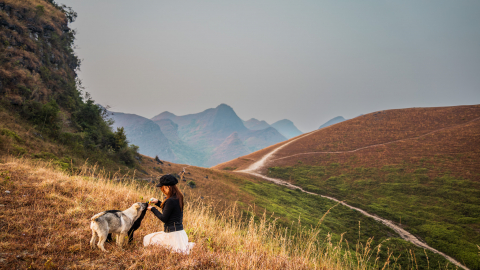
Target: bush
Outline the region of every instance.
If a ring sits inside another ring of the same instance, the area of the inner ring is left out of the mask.
[[[29,121],[36,125],[39,131],[43,132],[54,137],[58,136],[60,132],[60,120],[58,116],[60,109],[58,105],[55,100],[51,100],[51,101],[45,104],[35,101],[32,100],[25,102],[22,108],[22,115]]]
[[[1,130],[0,128],[0,134],[11,138],[20,143],[24,142],[23,141],[23,140],[18,134],[13,131],[10,130],[6,128],[2,128]]]
[[[189,187],[194,188],[196,187],[196,183],[195,182],[191,180],[192,181],[188,181],[187,184]]]
[[[118,153],[118,157],[122,163],[123,162],[126,165],[131,167],[134,166],[136,162],[135,157],[138,156],[138,148],[140,147],[133,145],[128,146],[130,147],[125,147],[119,150]]]

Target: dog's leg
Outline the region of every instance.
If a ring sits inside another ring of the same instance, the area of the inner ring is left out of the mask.
[[[106,242],[110,242],[108,243],[113,242],[113,237],[112,233],[109,233],[107,237],[107,238]]]
[[[116,242],[117,246],[120,246],[121,236],[121,234],[117,233],[116,236]]]
[[[130,231],[132,232],[129,232],[128,237],[128,243],[132,243],[133,241],[133,239],[134,231]]]
[[[104,244],[106,241],[108,233],[108,230],[107,232],[101,231],[97,232],[97,233],[99,237],[99,241],[97,245],[102,251],[107,252],[105,248],[104,249]]]
[[[90,245],[92,249],[95,249],[95,243],[97,239],[97,234],[94,229],[93,231],[92,229],[92,237],[90,241]]]
[[[119,241],[117,243],[120,248],[124,248],[123,247],[124,240],[127,235],[125,234],[119,233],[118,236]]]

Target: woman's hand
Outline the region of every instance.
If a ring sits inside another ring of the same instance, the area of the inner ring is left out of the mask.
[[[153,206],[150,205],[146,208],[149,210],[151,210]]]
[[[151,197],[150,202],[154,204],[158,203],[158,199],[154,198],[152,198]]]

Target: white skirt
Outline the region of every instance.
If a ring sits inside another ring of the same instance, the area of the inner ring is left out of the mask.
[[[185,231],[181,230],[182,231],[178,231],[167,233],[163,232],[157,232],[146,235],[143,240],[143,246],[154,245],[158,245],[163,246],[172,250],[176,252],[185,254],[189,254],[195,243],[188,242],[188,237]]]

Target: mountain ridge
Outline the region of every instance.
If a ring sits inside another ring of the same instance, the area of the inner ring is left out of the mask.
[[[128,138],[136,145],[140,145],[140,153],[150,156],[157,150],[159,158],[173,162],[189,164],[199,166],[209,166],[232,159],[232,155],[228,154],[226,149],[231,149],[235,153],[245,154],[245,148],[250,152],[258,150],[287,139],[274,128],[269,126],[265,129],[255,130],[248,129],[232,108],[226,104],[222,103],[216,107],[207,109],[199,113],[180,116],[166,111],[159,114],[146,121],[144,117],[137,116],[136,120],[118,119],[129,115],[125,114],[117,114],[115,120],[119,122],[115,127],[124,126]],[[155,123],[160,129],[162,135],[155,136],[151,134],[149,137],[141,133],[148,133],[152,131],[140,131],[139,123]],[[162,147],[156,146],[150,146],[153,137],[158,138],[163,135],[170,144],[162,143]],[[242,141],[242,146],[239,145],[237,139]],[[227,140],[233,133],[235,140],[231,138]],[[171,149],[173,156],[169,153]]]

